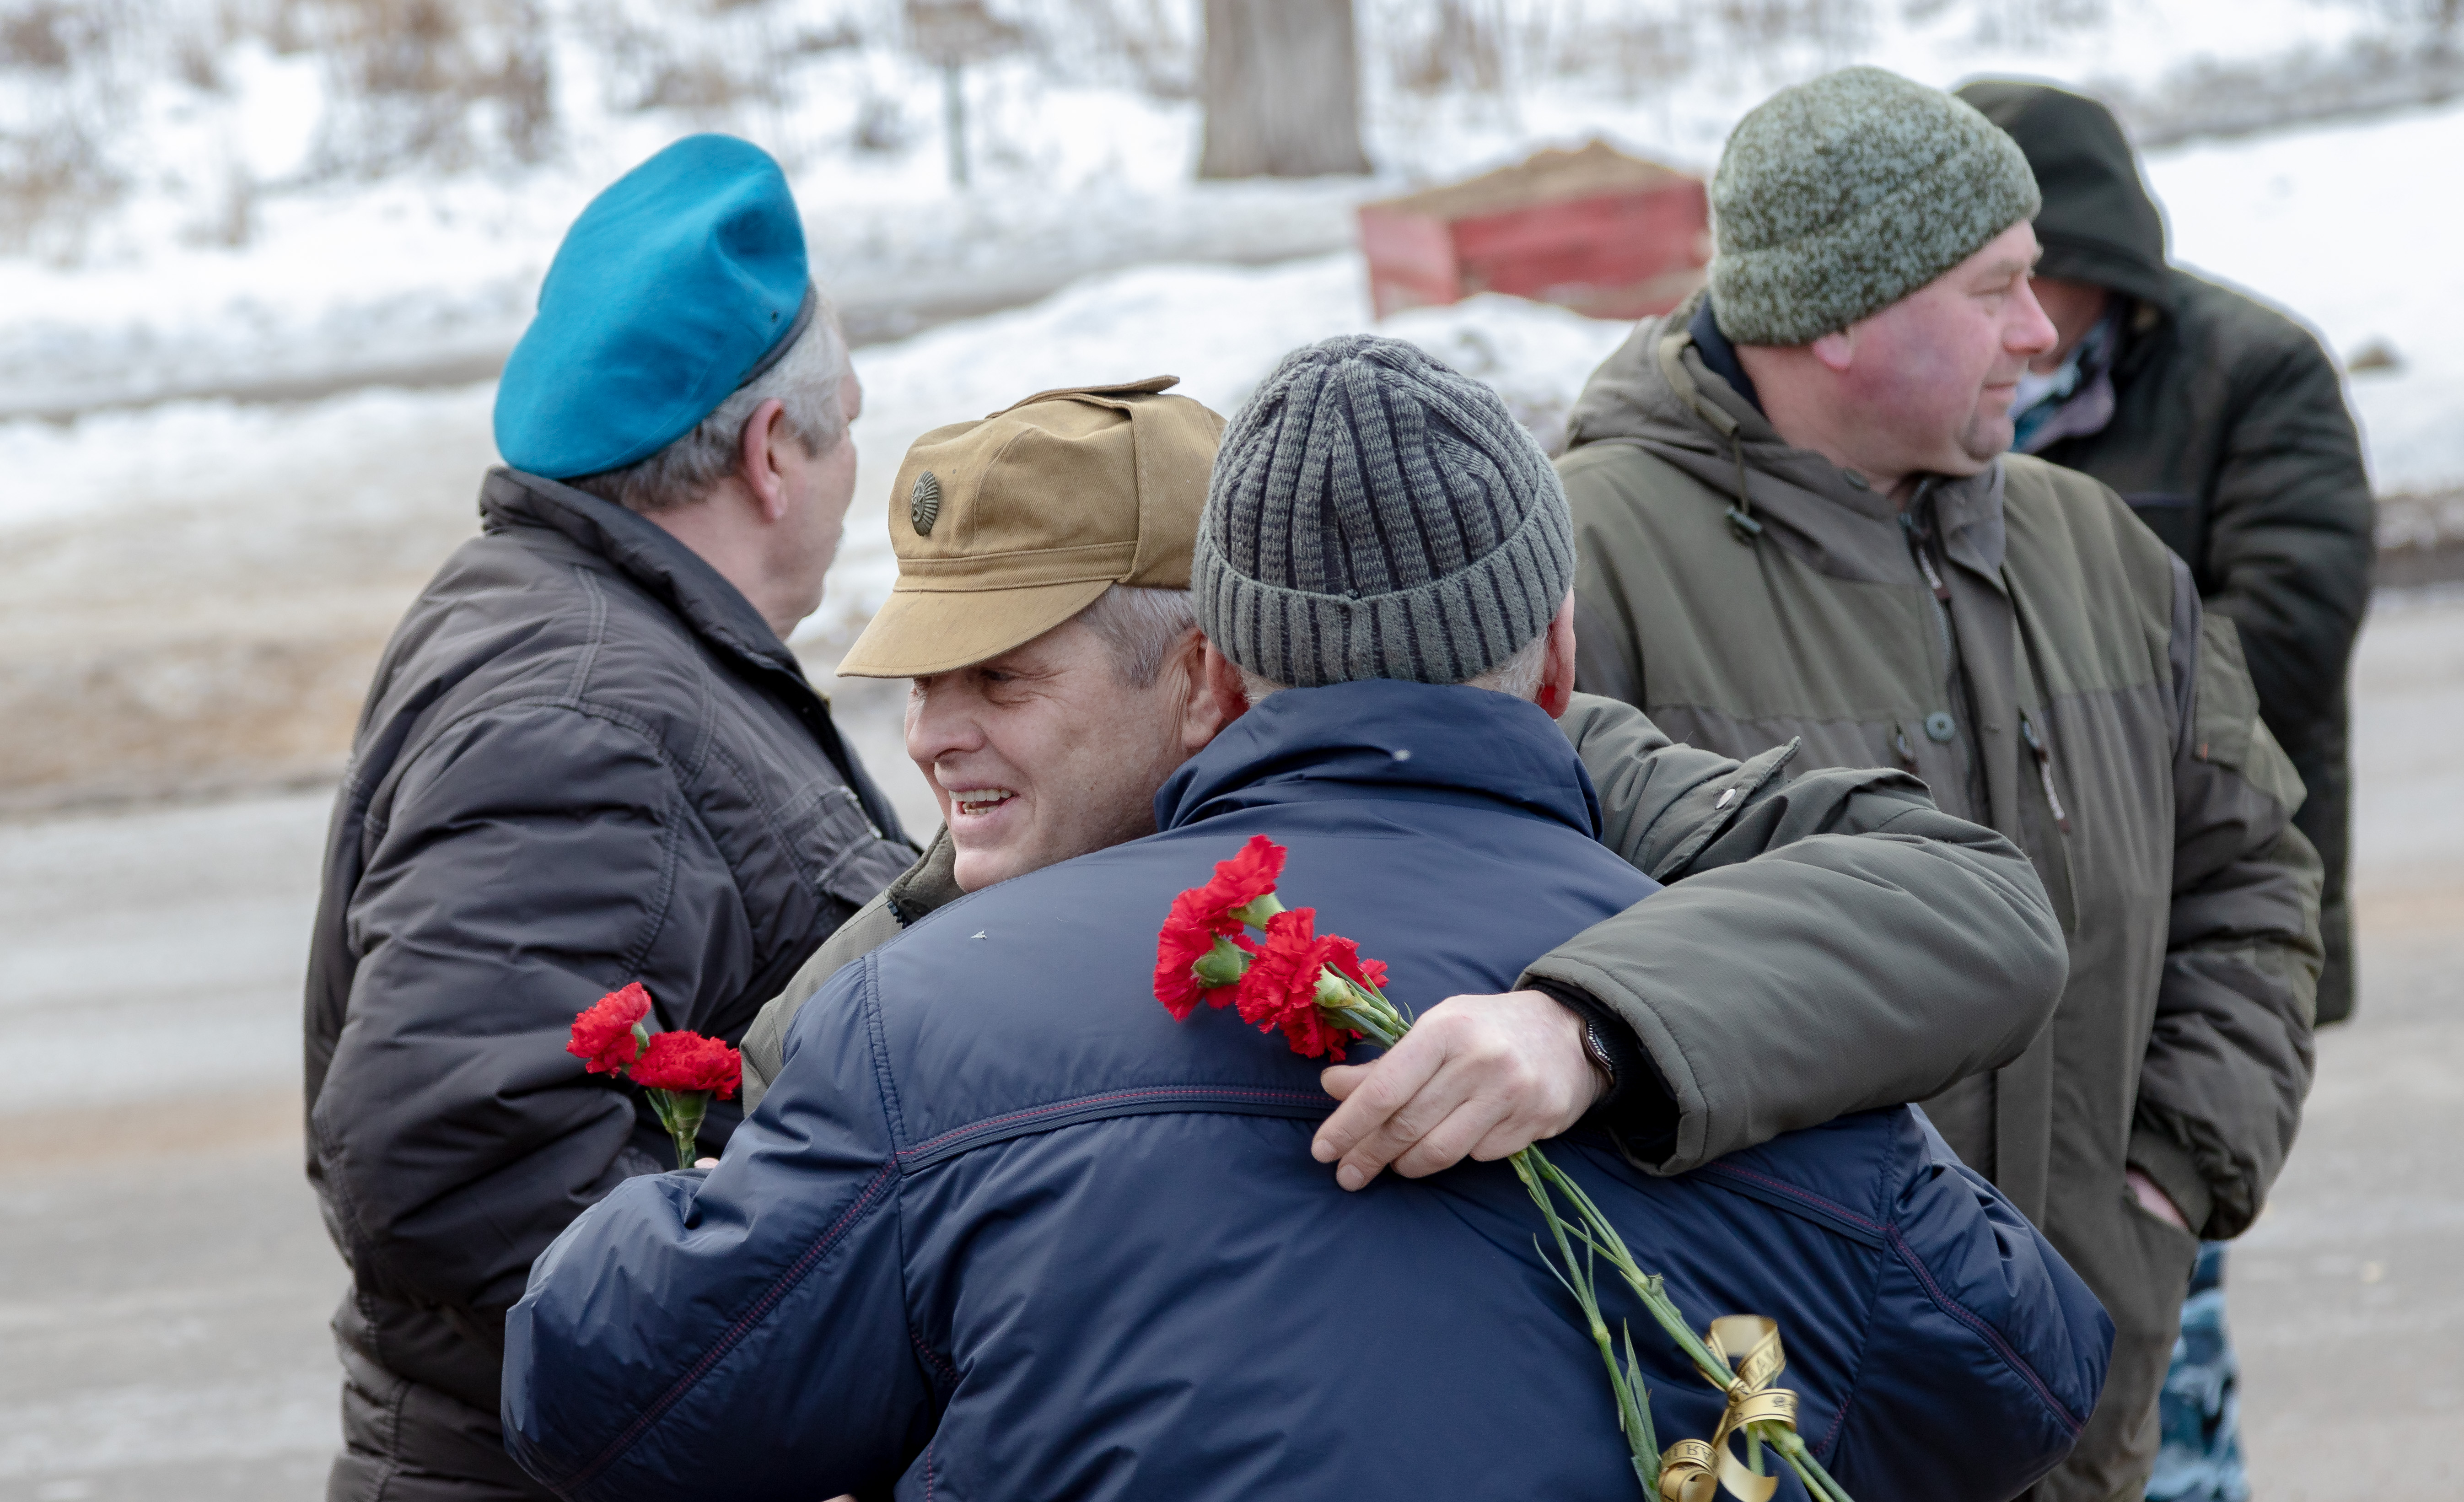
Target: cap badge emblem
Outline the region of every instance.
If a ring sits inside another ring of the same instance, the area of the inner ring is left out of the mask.
[[[933,472],[926,470],[919,475],[911,490],[910,502],[911,522],[918,536],[929,536],[937,519],[941,498],[940,484]]]

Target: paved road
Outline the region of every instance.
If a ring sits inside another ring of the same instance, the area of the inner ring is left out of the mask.
[[[344,1281],[297,1172],[297,992],[326,799],[311,794],[0,828],[0,1032],[12,1066],[0,1139],[0,1502],[184,1498],[203,1502],[308,1502],[336,1438],[335,1370],[322,1325]],[[2246,1420],[2260,1502],[2429,1501],[2456,1494],[2464,1464],[2432,1438],[2464,1426],[2464,597],[2393,602],[2372,618],[2357,677],[2364,1000],[2358,1021],[2326,1036],[2306,1131],[2269,1212],[2234,1253],[2233,1315],[2247,1366]],[[850,703],[869,759],[914,800],[895,755],[887,702]]]

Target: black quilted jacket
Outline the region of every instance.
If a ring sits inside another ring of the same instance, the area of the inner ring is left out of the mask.
[[[306,984],[308,1172],[355,1282],[336,1323],[356,1389],[399,1412],[381,1388],[402,1378],[492,1417],[496,1409],[502,1320],[539,1251],[626,1177],[669,1167],[671,1154],[634,1090],[584,1072],[563,1049],[572,1016],[609,989],[640,980],[656,1000],[655,1025],[736,1038],[820,942],[913,859],[914,850],[784,646],[734,587],[670,534],[628,511],[554,482],[499,469],[482,489],[483,534],[459,548],[410,609],[380,662],[334,814]],[[714,1106],[703,1140],[715,1152],[740,1117],[734,1106]]]

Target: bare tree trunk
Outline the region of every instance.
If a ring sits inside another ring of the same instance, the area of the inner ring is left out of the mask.
[[[1296,177],[1370,171],[1360,138],[1358,61],[1352,0],[1206,0],[1203,78],[1204,134],[1199,175],[1203,178]]]

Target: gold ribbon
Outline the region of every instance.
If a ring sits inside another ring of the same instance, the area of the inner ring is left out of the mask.
[[[1704,1339],[1713,1356],[1736,1374],[1725,1388],[1727,1403],[1712,1441],[1680,1440],[1662,1451],[1660,1489],[1662,1502],[1712,1502],[1722,1487],[1744,1502],[1768,1502],[1776,1490],[1777,1474],[1756,1475],[1729,1447],[1729,1441],[1750,1424],[1771,1422],[1793,1429],[1797,1403],[1793,1392],[1772,1385],[1786,1362],[1776,1321],[1761,1315],[1729,1315],[1713,1320]]]

